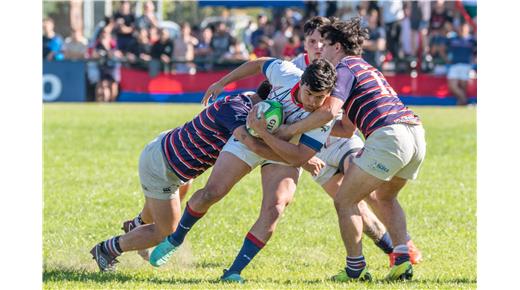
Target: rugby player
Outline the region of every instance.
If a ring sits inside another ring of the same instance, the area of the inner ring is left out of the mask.
[[[364,147],[353,159],[344,176],[343,181],[334,199],[339,221],[342,238],[347,252],[346,267],[332,278],[337,281],[371,280],[362,251],[361,239],[363,224],[358,205],[360,201],[368,197],[375,191],[373,209],[386,226],[394,243],[395,264],[385,278],[390,281],[408,279],[412,279],[413,271],[407,244],[406,218],[404,212],[397,200],[397,196],[408,180],[415,179],[425,156],[426,146],[424,130],[420,120],[411,110],[404,106],[398,96],[380,72],[361,58],[363,41],[368,37],[367,29],[362,28],[358,17],[345,22],[335,21],[320,28],[324,43],[322,57],[332,62],[336,67],[338,80],[332,95],[347,100],[343,106],[345,117],[359,129],[366,139]],[[300,129],[306,127],[300,122]]]
[[[256,93],[248,92],[234,96],[228,96],[217,101],[203,110],[192,120],[179,127],[162,133],[145,147],[141,154],[139,162],[139,171],[140,181],[145,197],[145,202],[142,212],[130,222],[126,222],[123,226],[126,234],[110,238],[95,245],[90,252],[97,263],[101,271],[110,271],[115,270],[116,258],[124,252],[147,249],[156,245],[177,228],[181,213],[180,200],[178,192],[179,187],[201,174],[215,164],[220,152],[228,140],[236,130],[245,124],[248,113],[254,105],[261,100]],[[264,83],[259,86],[259,92],[265,85]]]

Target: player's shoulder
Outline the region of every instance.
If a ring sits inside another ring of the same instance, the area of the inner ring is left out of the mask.
[[[271,59],[264,64],[264,73],[266,76],[289,75],[297,75],[299,78],[303,73],[303,71],[290,61],[288,61],[280,59]]]

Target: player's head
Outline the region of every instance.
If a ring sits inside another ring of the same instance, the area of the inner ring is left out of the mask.
[[[361,26],[361,20],[358,16],[347,21],[332,20],[331,24],[320,27],[319,30],[323,38],[323,42],[322,57],[336,64],[339,60],[345,56],[349,56],[354,55],[358,56],[362,54],[362,47],[365,40],[368,39],[368,30]]]
[[[299,100],[303,105],[304,109],[311,112],[319,108],[330,94],[335,84],[337,77],[335,67],[328,61],[324,59],[316,59],[307,67],[301,77],[299,93]]]
[[[320,16],[315,16],[306,21],[303,28],[305,38],[304,41],[304,48],[307,53],[309,57],[310,61],[312,61],[321,57],[322,42],[322,38],[320,33],[319,28],[325,25],[330,24],[330,19]]]

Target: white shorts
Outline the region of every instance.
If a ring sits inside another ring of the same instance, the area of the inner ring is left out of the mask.
[[[341,164],[345,158],[352,154],[357,152],[362,149],[364,144],[362,139],[359,136],[355,135],[351,138],[334,138],[333,142],[326,145],[316,156],[326,163],[325,167],[321,169],[318,175],[312,177],[314,181],[323,186],[327,181],[340,171]]]
[[[247,164],[251,169],[251,170],[255,168],[260,165],[276,164],[283,165],[292,167],[290,165],[283,162],[277,161],[267,160],[257,154],[251,150],[245,145],[239,141],[232,137],[228,141],[223,148],[221,152],[228,152],[234,155]],[[302,173],[300,166],[298,170],[300,174]]]
[[[447,78],[450,80],[459,80],[468,81],[470,76],[470,73],[472,69],[472,67],[470,64],[458,63],[459,64],[455,64],[451,65],[448,71]]]
[[[426,149],[425,133],[422,125],[394,124],[377,129],[366,139],[364,148],[354,157],[353,161],[356,165],[369,174],[382,180],[389,181],[395,176],[411,180],[416,179],[421,165],[425,157]]]
[[[166,132],[164,132],[145,146],[140,156],[139,165],[139,175],[142,188],[145,196],[156,199],[167,200],[178,197],[179,192],[178,189],[184,182],[170,169],[167,161],[162,151],[161,141]]]

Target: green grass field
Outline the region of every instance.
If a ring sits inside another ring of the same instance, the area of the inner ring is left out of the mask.
[[[332,201],[306,173],[302,177],[293,203],[288,207],[273,237],[264,249],[242,273],[247,280],[246,285],[227,285],[216,282],[223,269],[230,265],[241,246],[245,235],[258,216],[261,198],[259,169],[244,179],[194,227],[181,249],[165,267],[155,269],[133,252],[122,255],[117,273],[100,273],[88,252],[95,243],[120,233],[121,222],[139,213],[144,199],[138,180],[137,164],[141,149],[161,131],[180,125],[194,116],[202,108],[198,105],[125,104],[45,104],[43,116],[44,195],[43,226],[43,286],[50,289],[137,288],[142,289],[165,288],[252,288],[277,289],[372,288],[381,289],[410,288],[421,289],[476,288],[476,110],[472,108],[449,108],[417,107],[413,108],[422,118],[426,129],[428,146],[426,159],[418,180],[408,185],[399,196],[407,214],[408,228],[415,243],[423,251],[424,261],[415,267],[414,281],[403,284],[389,284],[381,281],[388,271],[388,259],[368,238],[364,238],[364,252],[375,282],[368,284],[344,284],[329,282],[328,278],[345,265],[345,254]],[[207,181],[208,171],[194,182],[194,189],[199,188]]]

